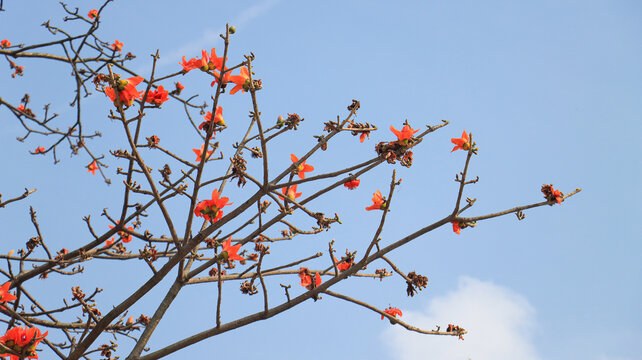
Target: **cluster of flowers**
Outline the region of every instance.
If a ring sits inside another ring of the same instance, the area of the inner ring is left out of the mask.
[[[0,341],[6,349],[11,349],[13,352],[0,353],[0,356],[8,356],[11,360],[15,360],[27,358],[32,359],[38,359],[38,356],[35,350],[38,344],[48,333],[41,334],[40,330],[34,327],[30,328],[14,327],[6,331],[6,334],[0,337]],[[0,307],[5,308],[1,304],[9,301],[17,300],[17,297],[9,292],[9,288],[12,282],[7,282],[0,287]]]

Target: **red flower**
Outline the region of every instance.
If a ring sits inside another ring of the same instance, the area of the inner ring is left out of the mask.
[[[224,126],[225,122],[223,118],[222,113],[223,110],[221,106],[219,106],[216,111],[214,121],[215,124],[220,126]],[[206,121],[201,123],[199,126],[199,129],[203,129],[203,127],[207,124],[211,122],[211,118],[212,116],[211,112],[208,111],[204,118]]]
[[[300,269],[299,276],[301,280],[300,285],[305,287],[309,290],[311,290],[315,287],[318,287],[322,282],[322,280],[318,272],[315,275],[314,279],[314,283],[313,285],[312,278],[308,269],[303,267],[301,268]]]
[[[354,179],[344,183],[344,186],[351,190],[355,189],[356,188],[360,185],[360,180],[358,179]]]
[[[93,176],[94,174],[95,176],[95,172],[98,168],[98,167],[95,160],[90,164],[88,166],[88,172],[91,172]]]
[[[120,101],[125,105],[128,106],[132,104],[134,99],[142,98],[142,92],[140,92],[135,88],[139,83],[143,81],[142,77],[136,76],[138,77],[133,77],[126,80],[122,79],[117,82],[118,86],[119,96]],[[116,95],[114,89],[110,87],[106,87],[104,91],[107,96],[116,104]]]
[[[212,193],[212,200],[205,200],[198,203],[195,208],[194,213],[197,216],[202,217],[212,223],[217,221],[223,217],[223,213],[221,209],[225,206],[233,204],[231,203],[228,204],[229,198],[227,197],[223,197],[219,198],[219,194],[216,188]]]
[[[201,158],[203,154],[204,144],[203,144],[200,149],[201,150],[196,149],[192,149],[195,154],[197,155],[196,162],[201,162],[202,158]],[[206,158],[206,159],[210,159],[209,158],[214,151],[215,150],[210,150],[212,151],[207,151]]]
[[[25,108],[23,104],[20,104],[17,108],[18,111],[23,112],[25,111]]]
[[[30,328],[14,327],[7,331],[4,336],[0,337],[0,341],[7,347],[24,356],[30,359],[38,359],[38,356],[35,350],[37,345],[43,338],[47,336],[48,332],[41,334],[39,329],[35,328]],[[9,356],[10,360],[16,360],[21,359],[24,357],[8,353],[0,354],[0,356]]]
[[[469,137],[465,130],[464,130],[461,138],[451,138],[451,142],[456,145],[451,151],[452,152],[457,151],[455,150],[461,149],[467,151],[470,149]]]
[[[183,70],[184,72],[188,72],[194,69],[197,69],[201,67],[201,61],[202,60],[193,58],[188,61],[185,60],[185,56],[183,56],[182,59],[182,63],[178,63],[183,66]]]
[[[386,206],[386,203],[382,196],[381,192],[378,189],[373,195],[372,202],[373,200],[373,205],[370,206],[365,208],[365,209],[369,211],[372,210],[385,210]]]
[[[119,235],[122,242],[124,243],[128,243],[132,241],[132,235],[128,233],[123,231],[119,231],[117,234]],[[134,228],[130,226],[129,227],[128,225],[127,230],[134,232]],[[109,226],[110,229],[114,228],[114,226],[110,225]],[[118,225],[119,221],[117,221],[117,223]],[[112,243],[113,241],[114,237],[113,239],[112,237]]]
[[[0,302],[4,302],[16,300],[17,298],[16,296],[10,293],[9,292],[9,288],[11,284],[11,282],[7,282],[1,286],[0,289]]]
[[[559,190],[555,190],[552,185],[543,185],[541,189],[541,190],[545,197],[547,201],[556,201],[560,206],[564,195]]]
[[[247,67],[241,67],[240,71],[240,75],[234,75],[230,76],[229,82],[230,81],[237,85],[230,91],[230,94],[234,94],[240,90],[244,93],[245,91],[249,89],[249,73]]]
[[[0,41],[0,47],[3,48],[7,48],[11,46],[11,44],[7,39],[3,39],[5,40]]]
[[[13,75],[12,73],[12,78],[15,78],[17,76],[23,76],[24,66],[15,66],[14,71]]]
[[[92,9],[88,14],[88,17],[93,20],[98,16],[98,11],[96,9]]]
[[[366,131],[368,132],[362,132],[360,136],[360,142],[363,143],[367,136],[368,140],[369,138],[370,131]]]
[[[45,148],[43,147],[37,147],[34,152],[36,154],[44,154],[45,150]]]
[[[334,259],[336,263],[337,261],[337,264],[336,265],[338,270],[342,272],[350,268],[355,263],[343,262],[338,262],[340,261],[335,258]]]
[[[113,237],[112,239],[106,240],[105,245],[103,248],[107,248],[111,246],[114,242]]]
[[[404,125],[404,126],[401,131],[396,130],[393,126],[390,126],[390,130],[397,136],[398,140],[399,141],[403,141],[409,139],[413,137],[414,133],[418,132],[420,130],[414,130],[408,125]]]
[[[304,161],[295,168],[295,173],[298,173],[299,178],[301,179],[305,179],[305,172],[309,172],[314,170],[314,166],[308,165]],[[290,157],[293,163],[295,163],[299,161],[299,159],[293,154],[292,153]]]
[[[208,60],[207,55],[207,54],[203,49],[202,51],[203,59],[205,64],[203,65],[207,65],[207,69],[203,71],[219,69],[220,70],[222,69],[223,61],[223,57],[218,58],[215,51],[215,47],[211,49],[211,53]],[[224,81],[226,81],[225,78]]]
[[[148,92],[146,102],[156,105],[160,106],[163,103],[168,100],[168,91],[165,90],[161,84],[155,91],[150,91]]]
[[[176,94],[177,94],[181,95],[180,94],[184,88],[184,87],[180,82],[176,82],[175,84],[176,88]]]
[[[237,254],[237,252],[242,245],[243,244],[239,243],[233,246],[231,246],[231,235],[223,245],[223,248],[221,254],[226,254],[228,255],[223,255],[229,260],[244,260],[244,258]]]
[[[118,41],[119,40],[115,40],[114,43],[109,46],[115,51],[122,51],[123,43]]]
[[[459,235],[461,232],[460,222],[452,221],[451,223],[453,227],[453,232],[454,232]]]
[[[302,195],[302,193],[297,193],[297,185],[291,185],[288,190],[287,187],[283,187],[282,189],[282,193],[287,196],[290,200],[294,200]],[[283,197],[279,196],[280,199],[283,200]],[[286,192],[287,189],[287,194]]]
[[[390,307],[384,310],[385,313],[394,317],[396,317],[398,314],[401,318],[402,315],[402,311],[397,308],[394,308]],[[382,315],[381,317],[382,321],[384,319],[384,315]]]

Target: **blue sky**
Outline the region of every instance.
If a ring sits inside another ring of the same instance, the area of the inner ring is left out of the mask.
[[[313,204],[326,213],[340,212],[343,223],[315,239],[307,238],[283,247],[300,255],[326,250],[328,241],[336,239],[338,249],[363,250],[378,224],[378,214],[363,211],[375,189],[387,189],[392,168],[403,178],[382,237],[390,242],[440,218],[452,210],[457,188],[452,180],[464,162],[464,153],[450,153],[450,138],[460,136],[463,128],[473,133],[480,149],[469,170],[481,182],[467,188],[466,196],[478,198],[469,215],[477,215],[541,200],[540,185],[551,183],[567,194],[580,186],[584,191],[558,206],[529,210],[523,222],[512,216],[482,222],[458,236],[444,226],[390,255],[406,271],[414,270],[429,277],[429,287],[411,299],[405,295],[405,283],[396,277],[380,282],[353,277],[335,289],[384,309],[390,304],[404,310],[404,320],[428,328],[453,322],[470,330],[465,340],[411,335],[380,320],[376,314],[326,296],[320,301],[307,303],[281,316],[211,339],[169,357],[203,359],[219,356],[278,358],[485,359],[640,359],[642,328],[642,246],[635,205],[642,199],[639,183],[642,166],[637,147],[642,111],[642,43],[642,4],[632,1],[482,1],[407,1],[395,7],[384,1],[330,1],[313,3],[279,0],[224,2],[194,1],[180,8],[175,2],[116,1],[105,9],[100,30],[104,40],[118,39],[137,56],[132,68],[149,75],[150,54],[160,49],[160,74],[178,71],[180,56],[197,57],[202,49],[223,48],[219,35],[227,21],[238,28],[230,47],[230,61],[239,62],[243,53],[255,52],[255,74],[264,81],[258,99],[264,121],[274,121],[279,114],[297,112],[306,118],[300,131],[285,137],[269,151],[274,171],[289,166],[289,153],[303,154],[322,129],[322,123],[342,115],[353,97],[362,103],[357,120],[376,124],[380,129],[364,145],[348,135],[308,161],[319,171],[335,169],[372,156],[374,143],[392,138],[388,126],[400,127],[406,118],[416,128],[446,119],[452,123],[429,137],[416,149],[414,167],[384,166],[362,178],[360,189],[347,193],[343,189]],[[81,216],[91,214],[96,226],[108,227],[100,212],[106,207],[119,210],[122,188],[114,169],[120,165],[107,152],[122,145],[118,125],[107,118],[110,103],[99,92],[83,101],[88,127],[101,130],[105,136],[91,144],[93,151],[106,154],[112,186],[86,173],[87,155],[71,157],[61,148],[61,163],[53,166],[51,157],[32,157],[27,152],[51,140],[32,136],[23,143],[14,140],[23,133],[10,112],[0,109],[0,162],[3,168],[0,190],[7,199],[27,188],[39,188],[29,199],[0,210],[0,229],[6,251],[20,247],[34,233],[27,214],[30,205],[37,209],[46,239],[53,249],[77,247],[89,238]],[[50,101],[63,129],[73,120],[69,68],[25,59],[25,76],[12,80],[7,65],[0,73],[0,96],[17,104],[25,92],[30,92],[34,111]],[[135,264],[107,263],[88,266],[83,279],[54,277],[31,286],[34,292],[69,298],[69,286],[105,287],[100,303],[105,310],[146,279]],[[153,350],[211,326],[215,285],[189,287],[178,299],[150,345]],[[49,41],[53,38],[39,25],[47,19],[62,26],[62,11],[54,4],[8,0],[0,17],[0,39],[29,43]],[[167,146],[188,157],[197,140],[178,104],[167,103],[161,111],[150,111],[145,131],[157,134]],[[221,143],[227,147],[244,128],[251,103],[248,94],[223,97],[228,132]],[[259,311],[262,297],[240,297],[226,308],[230,317]],[[209,82],[192,73],[180,79],[189,94],[201,93],[201,100],[210,100]],[[161,289],[146,296],[132,311],[149,313],[164,293]],[[100,2],[70,2],[85,14]],[[228,185],[229,197],[236,202],[245,192]],[[161,220],[150,217],[145,223],[162,234]],[[290,281],[297,288],[297,277],[270,280],[273,286]],[[271,305],[281,301],[279,289],[271,291]],[[154,167],[166,160],[149,152]],[[234,293],[236,284],[225,284]]]

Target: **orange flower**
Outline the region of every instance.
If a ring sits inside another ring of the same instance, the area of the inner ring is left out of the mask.
[[[183,66],[183,70],[184,72],[188,72],[194,69],[197,69],[201,67],[201,61],[202,60],[193,58],[188,61],[185,60],[185,56],[183,56],[182,59],[182,63],[178,63]]]
[[[122,51],[123,43],[118,41],[119,40],[115,40],[114,43],[109,46],[115,51]]]
[[[453,228],[453,232],[454,232],[459,235],[461,233],[461,229],[460,224],[459,222],[453,221],[452,223],[451,221]]]
[[[352,190],[358,187],[360,183],[360,180],[358,179],[353,179],[353,180],[345,182],[344,185],[346,187],[351,190]]]
[[[3,284],[0,288],[0,302],[4,302],[16,300],[17,298],[16,296],[10,293],[9,294],[9,290],[11,283],[10,281]]]
[[[564,195],[559,190],[555,190],[552,185],[548,184],[550,185],[543,185],[541,189],[541,190],[545,197],[547,201],[556,201],[560,206]]]
[[[394,308],[390,307],[384,310],[385,313],[394,317],[396,317],[398,314],[401,318],[402,315],[402,311],[397,308]],[[382,321],[384,319],[384,315],[382,315],[381,317]]]
[[[297,193],[297,185],[291,185],[288,190],[286,186],[282,188],[282,193],[286,196],[291,200],[294,200],[302,195],[302,193]],[[280,199],[283,200],[283,197],[279,196]]]
[[[197,149],[192,149],[195,154],[197,155],[196,162],[201,162],[204,151],[204,143],[199,150]],[[215,150],[210,150],[212,151],[207,151],[206,158],[206,160],[209,159],[209,158],[214,151]]]
[[[23,104],[20,104],[16,109],[21,112],[24,112],[25,110],[25,108]]]
[[[215,48],[211,48],[211,53],[208,60],[207,53],[202,49],[202,63],[203,67],[200,69],[204,71],[217,69],[220,70],[222,69],[223,61],[223,57],[217,57],[216,53]],[[207,67],[205,70],[205,65]],[[226,81],[228,80],[223,80]]]
[[[0,41],[0,47],[3,48],[7,48],[11,46],[11,44],[7,39],[3,39],[5,40]]]
[[[230,81],[237,85],[230,91],[230,94],[234,94],[240,90],[244,93],[245,91],[249,89],[249,73],[247,67],[241,67],[240,71],[240,75],[234,75],[230,76],[229,82]]]
[[[396,130],[393,126],[390,126],[390,130],[397,136],[398,140],[398,141],[402,141],[413,138],[414,133],[418,132],[420,130],[414,130],[408,125],[404,125],[404,126],[401,131]]]
[[[112,239],[106,240],[105,244],[106,245],[102,247],[104,248],[107,248],[111,246],[114,242],[113,237]]]
[[[360,142],[363,143],[367,136],[368,140],[369,138],[370,131],[366,131],[368,132],[362,132],[360,136]]]
[[[348,269],[353,265],[354,265],[353,263],[345,262],[339,262],[335,257],[334,259],[337,264],[336,265],[338,270],[342,272]]]
[[[223,110],[221,106],[219,106],[216,111],[214,121],[215,124],[220,126],[224,126],[225,122],[223,118],[222,113]],[[201,123],[199,126],[199,129],[203,129],[207,124],[211,122],[211,118],[212,116],[211,112],[208,111],[204,118],[206,121]]]
[[[198,203],[195,208],[194,213],[197,216],[202,217],[212,223],[217,221],[223,217],[223,212],[221,209],[225,206],[233,204],[231,203],[228,204],[229,198],[227,197],[223,197],[219,198],[219,194],[216,188],[212,193],[212,200],[205,200]]]
[[[0,356],[9,356],[10,360],[17,360],[25,357],[31,359],[38,359],[38,356],[35,350],[37,345],[43,338],[47,336],[48,332],[41,334],[39,329],[35,328],[30,328],[14,327],[7,331],[4,336],[0,337],[0,341],[7,347],[22,355],[20,356],[8,353],[0,354]]]
[[[116,234],[118,234],[123,243],[128,243],[132,241],[132,235],[124,231],[120,231]],[[128,230],[133,232],[134,230],[135,229],[131,226],[128,226],[127,229]],[[109,226],[110,229],[114,228],[114,226],[110,225]],[[112,238],[112,244],[114,238]],[[117,221],[117,225],[119,222],[120,221]]]
[[[131,105],[134,99],[142,98],[142,92],[137,91],[136,87],[139,83],[143,81],[142,77],[136,76],[138,77],[132,77],[126,80],[122,79],[118,80],[117,85],[118,83],[119,98],[122,103],[127,106]],[[114,89],[110,87],[106,87],[104,91],[107,96],[116,104],[116,95]]]
[[[185,87],[179,82],[177,82],[175,83],[176,91],[175,89],[176,93],[176,94],[180,95],[180,94]]]
[[[314,170],[314,166],[308,165],[304,161],[295,168],[295,173],[298,173],[299,178],[301,179],[305,179],[305,172],[309,172]],[[290,157],[293,163],[295,163],[299,161],[299,159],[293,154],[292,153]]]
[[[242,245],[243,244],[239,243],[233,246],[231,246],[231,235],[223,245],[223,248],[221,254],[226,258],[229,260],[244,260],[244,258],[237,254],[237,253],[239,249]]]
[[[373,200],[373,205],[370,206],[365,208],[367,211],[374,210],[385,210],[386,206],[386,203],[382,196],[381,192],[378,189],[373,195],[372,202]]]
[[[159,106],[163,103],[168,100],[168,91],[164,89],[162,85],[161,85],[154,91],[150,91],[148,92],[146,102]]]
[[[95,176],[95,171],[98,170],[98,167],[95,160],[90,164],[88,166],[88,172],[91,172],[93,176],[94,174]]]
[[[452,152],[457,151],[455,150],[461,149],[467,151],[470,149],[469,137],[465,130],[464,130],[462,134],[461,138],[451,138],[451,142],[456,145],[451,151]]]
[[[45,150],[45,148],[43,147],[37,147],[34,152],[36,154],[44,154]]]
[[[93,20],[98,16],[98,11],[96,9],[92,9],[88,14],[88,17]]]
[[[318,272],[315,275],[314,279],[314,283],[312,282],[312,278],[308,269],[309,268],[301,267],[300,269],[299,276],[301,280],[300,285],[305,287],[309,290],[313,290],[312,289],[319,286],[322,282],[322,280]]]

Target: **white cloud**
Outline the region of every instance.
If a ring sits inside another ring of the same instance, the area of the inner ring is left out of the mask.
[[[403,320],[422,329],[436,329],[436,324],[440,325],[442,330],[450,323],[461,326],[468,331],[464,341],[451,337],[424,335],[408,331],[399,326],[392,326],[382,334],[385,341],[391,347],[392,358],[402,360],[426,359],[437,360],[501,360],[505,359],[536,360],[540,359],[530,339],[530,334],[535,325],[535,310],[525,298],[507,288],[468,277],[460,277],[457,289],[443,296],[432,299],[424,312],[404,311]]]
[[[176,59],[180,59],[187,54],[187,60],[191,57],[200,57],[201,49],[207,49],[209,54],[209,49],[215,46],[217,42],[222,41],[219,35],[225,32],[225,25],[217,29],[205,29],[200,37],[184,44],[179,48],[168,54],[164,54],[158,62],[156,66],[161,66],[176,62]],[[250,21],[264,14],[281,1],[279,0],[265,0],[246,9],[230,21],[230,25],[234,25],[239,28],[246,24]]]

